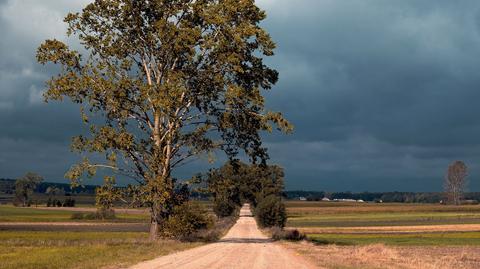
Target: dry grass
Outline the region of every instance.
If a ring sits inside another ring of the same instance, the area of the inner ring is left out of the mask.
[[[303,242],[301,243],[284,243],[287,247],[307,256],[313,260],[320,268],[372,268],[417,269],[448,269],[452,268],[461,269],[469,269],[480,268],[480,247],[395,247],[386,246],[381,244],[377,244],[362,246],[338,246],[334,245],[320,246],[309,243]]]

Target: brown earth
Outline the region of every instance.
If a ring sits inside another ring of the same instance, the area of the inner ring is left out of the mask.
[[[266,269],[270,268],[275,269],[289,269],[294,268],[303,269],[319,268],[295,252],[284,247],[279,243],[273,242],[259,230],[254,219],[251,215],[249,206],[245,205],[241,210],[239,220],[219,242],[161,257],[135,265],[130,269],[151,269],[160,268],[193,269],[201,269],[205,268],[212,269],[228,268],[235,269]]]
[[[309,234],[332,233],[344,233],[353,234],[357,233],[361,234],[376,233],[374,234],[383,233],[385,234],[390,233],[425,233],[448,232],[475,232],[480,231],[480,224],[448,224],[444,225],[423,225],[401,226],[383,226],[361,227],[323,227],[301,228],[295,228],[298,230],[305,233]]]

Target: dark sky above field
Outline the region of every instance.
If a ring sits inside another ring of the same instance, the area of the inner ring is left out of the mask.
[[[278,45],[276,56],[268,60],[269,64],[280,71],[280,81],[268,95],[268,108],[282,111],[296,127],[295,133],[289,136],[271,135],[264,137],[273,161],[285,167],[287,188],[336,191],[439,191],[442,187],[443,176],[449,163],[457,159],[464,160],[470,169],[470,191],[480,191],[480,1],[420,0],[386,1],[376,0],[349,1],[327,0],[262,0],[257,3],[267,11],[268,19],[263,23]],[[17,178],[27,171],[36,171],[51,181],[62,181],[64,173],[79,157],[69,151],[70,137],[82,131],[78,109],[69,104],[43,103],[42,96],[44,81],[54,74],[54,70],[38,65],[34,57],[36,47],[46,38],[55,38],[69,42],[62,19],[67,12],[80,10],[88,1],[71,1],[63,0],[35,1],[0,0],[0,177]],[[206,168],[204,161],[183,168],[177,175],[186,177],[198,170]]]

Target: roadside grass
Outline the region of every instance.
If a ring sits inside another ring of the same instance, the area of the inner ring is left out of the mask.
[[[431,233],[409,234],[309,234],[307,238],[318,244],[354,245],[358,245],[375,244],[379,243],[387,245],[404,246],[450,246],[461,245],[480,246],[480,232],[454,232],[450,233]]]
[[[60,210],[53,210],[37,209],[32,207],[28,208],[1,205],[0,208],[0,222],[63,222],[78,221],[85,222],[85,220],[72,220],[71,217],[73,213],[78,213],[78,211],[72,211],[67,208]],[[147,214],[138,214],[118,213],[115,220],[108,220],[108,222],[145,222],[149,219]],[[89,220],[89,222],[94,222],[99,220]]]
[[[174,241],[165,241],[151,242],[147,241],[148,233],[123,232],[119,233],[115,232],[0,232],[0,268],[10,269],[17,268],[33,269],[40,268],[100,268],[106,266],[113,268],[123,267],[159,256],[201,245],[201,243],[190,243]]]

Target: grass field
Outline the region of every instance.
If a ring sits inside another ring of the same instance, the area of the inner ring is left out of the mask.
[[[288,226],[293,227],[352,227],[375,226],[412,225],[462,224],[469,223],[480,223],[480,205],[450,206],[426,204],[388,204],[354,203],[318,202],[287,202],[288,220]]]
[[[432,233],[398,234],[320,234],[312,234],[308,236],[316,243],[323,244],[352,245],[361,245],[379,243],[387,245],[397,245],[402,246],[409,245],[413,246],[418,245],[445,246],[466,245],[473,245],[480,246],[480,232],[450,232],[446,233]]]
[[[287,203],[288,221],[287,226],[291,228],[297,228],[307,233],[308,237],[319,244],[358,245],[380,243],[388,245],[430,245],[434,246],[463,245],[480,245],[480,228],[466,231],[461,230],[463,224],[480,224],[480,205],[451,206],[432,204],[391,204],[320,202],[301,202],[291,201]],[[425,229],[424,226],[429,226],[433,229]],[[365,228],[364,231],[352,228]],[[441,230],[448,225],[449,229]],[[352,227],[351,231],[346,227]],[[459,227],[456,231],[453,227]]]
[[[100,268],[107,265],[111,268],[130,265],[162,255],[200,245],[199,243],[184,243],[176,241],[161,241],[153,243],[146,241],[147,233],[141,233],[89,232],[24,232],[2,231],[0,235],[0,268],[22,268],[27,269],[52,268]]]
[[[67,208],[59,210],[52,210],[38,209],[33,207],[27,208],[16,207],[8,205],[0,205],[0,222],[55,222],[76,221],[80,221],[84,222],[87,220],[71,220],[72,214],[77,213],[77,211],[70,210]],[[148,221],[148,214],[133,214],[117,213],[116,216],[115,222],[144,222]]]

